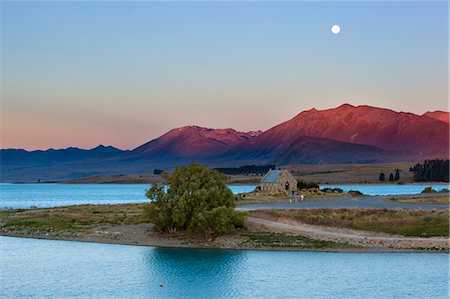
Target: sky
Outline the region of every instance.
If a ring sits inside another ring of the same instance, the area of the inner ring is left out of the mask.
[[[427,111],[447,110],[448,80],[448,2],[149,2],[102,2],[86,1],[78,2],[2,1],[1,6],[1,148],[23,148],[27,150],[70,147],[92,148],[100,144],[132,149],[176,127],[195,125],[213,128],[233,128],[240,131],[266,130],[310,108],[325,109],[348,103],[355,105],[369,105],[422,114]],[[342,28],[339,34],[333,34],[330,29],[336,23]]]

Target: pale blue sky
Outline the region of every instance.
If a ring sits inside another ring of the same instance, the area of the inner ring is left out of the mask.
[[[219,2],[2,2],[2,147],[40,148],[73,146],[93,147],[100,143],[126,148],[133,148],[175,127],[193,124],[215,128],[232,127],[239,130],[264,130],[290,118],[305,109],[334,107],[346,102],[353,104],[365,104],[418,113],[436,109],[447,110],[447,57],[448,53],[447,2]],[[341,34],[333,35],[329,29],[334,23],[342,27]]]

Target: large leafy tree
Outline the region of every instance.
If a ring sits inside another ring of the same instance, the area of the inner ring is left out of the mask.
[[[146,195],[152,202],[147,209],[151,221],[157,230],[173,232],[179,230],[187,230],[193,232],[200,232],[210,234],[217,233],[221,234],[233,232],[237,227],[242,226],[244,219],[244,214],[234,210],[235,205],[234,196],[230,189],[226,186],[225,182],[226,176],[215,171],[195,163],[189,165],[176,168],[173,174],[166,177],[168,186],[154,184],[151,188],[147,190]]]

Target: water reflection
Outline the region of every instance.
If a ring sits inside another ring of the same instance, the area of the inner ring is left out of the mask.
[[[233,291],[239,283],[241,273],[245,263],[246,257],[246,253],[242,251],[180,249],[155,248],[151,251],[145,253],[144,258],[145,263],[152,285],[163,283],[164,287],[158,290],[157,295],[180,295],[178,290],[183,290],[182,296],[193,297],[198,294],[198,290],[202,290],[202,294],[206,297],[228,297],[236,295]],[[220,282],[221,287],[218,289],[214,282]]]
[[[76,297],[89,298],[274,298],[286,297],[309,298],[448,298],[448,254],[413,253],[409,254],[284,252],[266,251],[240,251],[173,249],[88,243],[0,237],[0,298],[19,298],[23,297],[56,298]],[[165,287],[158,287],[161,282]]]

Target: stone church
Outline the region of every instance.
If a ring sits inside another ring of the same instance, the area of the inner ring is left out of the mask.
[[[286,192],[291,193],[297,190],[297,180],[289,171],[285,169],[273,170],[271,169],[265,174],[260,183],[261,191],[266,192],[272,192],[276,193],[281,192]]]

